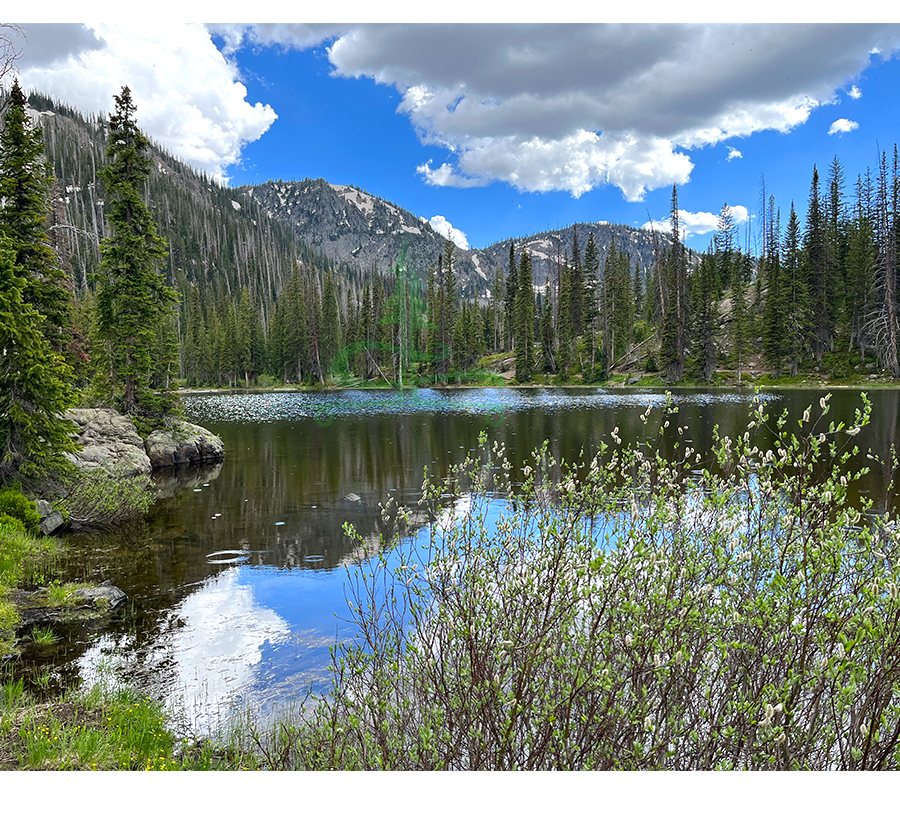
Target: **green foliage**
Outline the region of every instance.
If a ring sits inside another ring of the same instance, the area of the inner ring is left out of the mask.
[[[148,141],[138,129],[134,120],[134,107],[128,87],[124,87],[121,94],[115,97],[116,109],[109,122],[108,165],[100,172],[107,192],[106,211],[111,233],[101,244],[101,260],[97,276],[96,313],[96,333],[103,346],[104,360],[98,364],[105,376],[109,399],[113,405],[126,414],[167,412],[173,401],[167,389],[153,390],[151,378],[155,368],[171,362],[172,344],[167,340],[160,341],[161,330],[177,301],[177,294],[166,283],[158,268],[166,253],[165,242],[157,235],[156,225],[141,193],[149,176],[150,162],[146,155]]]
[[[900,667],[900,542],[889,519],[871,515],[849,498],[851,486],[866,470],[853,438],[868,421],[870,408],[865,398],[853,425],[828,423],[828,397],[805,413],[795,434],[784,415],[773,420],[760,406],[745,436],[717,440],[710,466],[696,477],[696,452],[682,443],[676,407],[669,404],[659,429],[657,447],[622,448],[616,429],[597,457],[570,467],[551,458],[545,444],[519,474],[512,472],[502,447],[483,439],[479,452],[442,483],[427,482],[422,508],[445,521],[433,525],[424,552],[400,548],[401,563],[392,569],[386,551],[358,576],[351,598],[359,639],[336,650],[334,688],[292,733],[272,741],[277,766],[331,769],[895,769],[900,767]],[[446,513],[448,501],[471,501],[465,513]],[[515,500],[510,505],[491,499],[499,490]],[[413,513],[399,511],[400,530]]]
[[[69,435],[72,424],[58,415],[75,402],[75,395],[69,383],[72,373],[59,354],[54,351],[41,332],[43,317],[29,304],[24,301],[25,279],[22,273],[14,268],[14,252],[5,239],[0,239],[0,486],[18,482],[34,484],[65,472],[68,466],[63,453],[76,449]]]
[[[41,333],[55,351],[62,352],[71,342],[72,296],[66,284],[67,279],[59,265],[59,259],[50,242],[46,229],[50,212],[50,193],[53,181],[45,155],[42,127],[32,125],[26,111],[27,100],[15,80],[3,113],[3,127],[0,137],[0,232],[6,236],[14,253],[14,270],[24,278],[22,297],[42,318],[39,323]]]
[[[25,691],[22,681],[9,681],[4,685],[0,699],[0,746],[17,756],[19,770],[195,770],[256,768],[255,760],[235,746],[223,752],[208,744],[180,740],[170,728],[170,717],[160,703],[127,689],[112,690],[98,686],[85,693],[71,693],[61,702],[50,707],[37,705]]]
[[[515,380],[520,383],[531,381],[534,373],[534,293],[530,253],[523,251],[517,272],[519,284],[515,297],[515,353],[516,357]]]
[[[17,489],[10,487],[0,488],[0,522],[4,516],[19,522],[23,530],[35,535],[40,534],[40,517],[32,501],[27,498]]]
[[[69,525],[76,529],[110,528],[145,515],[154,502],[154,495],[149,477],[118,476],[99,469],[89,472],[80,470],[69,477],[66,483],[67,495],[55,505],[67,518]]]

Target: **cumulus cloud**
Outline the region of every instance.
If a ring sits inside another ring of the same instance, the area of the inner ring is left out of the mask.
[[[640,200],[647,189],[688,182],[693,165],[688,151],[765,130],[788,131],[805,122],[814,109],[835,102],[837,93],[866,68],[873,53],[889,57],[900,34],[900,26],[879,24],[829,25],[636,24],[576,25],[420,25],[380,24],[353,26],[329,38],[328,54],[336,76],[354,78],[367,77],[395,87],[403,97],[398,111],[407,115],[422,142],[446,150],[446,161],[421,165],[419,171],[431,183],[464,188],[502,180],[523,191],[565,190],[576,196],[603,185],[617,186],[628,200]],[[316,34],[288,27],[289,33],[257,35],[289,44],[292,37],[306,43]]]
[[[443,215],[437,215],[428,220],[422,217],[421,220],[428,223],[436,232],[452,242],[459,248],[465,250],[469,250],[469,245],[465,233],[455,228]]]
[[[848,133],[858,128],[859,124],[856,122],[845,118],[841,118],[833,122],[828,130],[828,134],[832,135],[840,133]]]
[[[742,158],[742,152],[731,146],[726,146],[728,151],[727,160],[729,162],[734,159],[738,159]]]
[[[242,146],[259,138],[278,117],[269,105],[248,103],[246,87],[239,81],[237,69],[218,50],[205,26],[156,20],[151,16],[136,24],[25,24],[19,77],[23,88],[42,91],[87,113],[107,113],[114,108],[113,96],[125,85],[130,87],[137,109],[137,122],[143,132],[187,163],[220,179],[225,179],[225,169],[239,160]]]
[[[717,230],[719,214],[706,211],[694,212],[679,209],[679,224],[685,237],[689,238],[696,235],[704,235]],[[667,233],[672,233],[671,219],[667,217],[659,220],[650,220],[640,228]],[[750,218],[749,211],[743,206],[729,206],[735,226],[746,224]]]
[[[856,100],[862,97],[862,91],[854,84],[849,91],[849,95],[852,99]]]

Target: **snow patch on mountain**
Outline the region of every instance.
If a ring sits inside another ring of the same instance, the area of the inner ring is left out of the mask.
[[[350,186],[338,185],[329,183],[329,185],[336,193],[365,214],[368,218],[375,212],[375,198],[370,195]]]

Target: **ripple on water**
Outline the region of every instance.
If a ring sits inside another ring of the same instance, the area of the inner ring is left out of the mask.
[[[294,392],[200,395],[188,395],[183,400],[188,418],[200,422],[273,422],[312,419],[325,423],[339,418],[387,415],[443,414],[501,415],[505,412],[538,409],[545,411],[600,408],[662,408],[666,401],[665,393],[647,390],[583,389],[524,389],[481,388],[452,390],[416,389],[405,391],[376,390],[372,391],[351,390],[330,392]],[[779,399],[779,394],[728,391],[674,392],[671,397],[676,404],[710,405],[718,403],[748,405],[758,396],[761,402]]]

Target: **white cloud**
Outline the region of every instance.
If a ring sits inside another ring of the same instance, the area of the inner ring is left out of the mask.
[[[428,220],[422,217],[421,220],[430,224],[434,231],[451,241],[459,248],[465,250],[469,250],[469,245],[465,233],[453,227],[451,223],[442,215],[437,215]]]
[[[335,75],[351,78],[367,77],[395,87],[403,97],[398,111],[407,115],[423,143],[446,149],[446,159],[419,167],[428,182],[464,188],[500,180],[527,191],[565,190],[577,196],[599,186],[616,185],[628,200],[640,200],[647,189],[687,182],[693,165],[687,151],[766,130],[789,131],[804,123],[814,109],[837,101],[837,92],[867,68],[873,49],[889,57],[900,33],[898,25],[735,24],[597,25],[419,25],[383,24],[350,27],[327,46]]]
[[[858,128],[859,124],[854,121],[844,118],[836,120],[832,123],[828,131],[829,136],[839,133],[848,133]]]
[[[856,100],[862,97],[862,91],[854,84],[849,91],[849,95],[852,99]]]
[[[730,161],[734,159],[738,159],[742,158],[742,152],[731,146],[726,146],[728,150],[727,161],[731,162]]]
[[[708,211],[692,212],[679,209],[679,224],[686,239],[696,235],[704,235],[717,230],[719,215]],[[659,232],[672,233],[671,218],[664,218],[660,220],[651,220],[643,224],[642,228]],[[750,217],[748,210],[744,206],[729,206],[735,226],[744,225],[749,221]]]
[[[278,117],[270,106],[248,103],[246,87],[239,81],[237,69],[218,51],[206,28],[199,24],[173,23],[149,16],[136,25],[110,24],[39,24],[26,26],[19,69],[22,86],[49,94],[87,113],[107,113],[114,108],[113,95],[129,85],[137,108],[137,124],[144,133],[190,165],[222,180],[226,167],[239,161],[242,146],[259,138]]]

